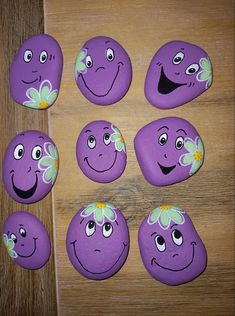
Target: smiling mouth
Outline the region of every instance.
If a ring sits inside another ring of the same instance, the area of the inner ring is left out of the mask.
[[[187,85],[186,83],[180,84],[182,83],[177,83],[170,80],[165,74],[162,65],[161,70],[160,78],[158,84],[158,89],[159,93],[164,94],[168,94],[170,93],[181,86],[186,85]]]
[[[35,254],[36,248],[36,240],[39,238],[33,238],[34,240],[34,248],[31,254],[26,256],[27,255],[20,255],[17,251],[17,255],[20,257],[24,258],[28,258],[32,256],[33,256],[34,252]]]
[[[85,86],[94,96],[99,97],[103,97],[107,96],[112,89],[118,75],[120,68],[120,64],[124,65],[122,64],[124,63],[120,62],[118,64],[118,68],[114,78],[110,87],[106,93],[104,94],[100,94],[100,95],[95,93],[90,89],[86,83],[84,78],[83,75],[82,73],[81,76],[81,77]]]
[[[23,199],[27,199],[31,197],[32,197],[35,192],[37,188],[38,181],[37,172],[36,174],[36,178],[35,183],[30,189],[26,190],[25,191],[20,189],[15,186],[14,181],[14,174],[12,174],[12,184],[14,192],[18,195],[17,196]]]
[[[36,79],[32,81],[28,81],[22,80],[21,81],[26,84],[31,84],[37,82],[35,81],[39,81],[40,83],[41,79],[41,76],[38,77],[40,78],[36,78]]]
[[[115,151],[115,157],[113,162],[111,166],[107,169],[102,170],[98,170],[91,166],[88,160],[88,157],[86,157],[85,156],[84,161],[86,161],[89,167],[93,170],[99,173],[107,172],[108,171],[113,168],[114,164],[116,163],[117,157],[117,153],[118,153],[116,149]]]
[[[170,173],[172,171],[173,171],[176,166],[177,165],[175,165],[168,167],[162,165],[158,162],[157,162],[163,174],[166,175]]]
[[[97,274],[95,275],[103,274],[108,272],[115,266],[122,256],[124,252],[126,247],[127,247],[127,243],[126,245],[123,241],[123,249],[121,253],[115,262],[108,270],[101,272],[93,272],[85,268],[84,266],[79,259],[77,255],[75,245],[77,241],[77,240],[74,241],[69,244],[72,244],[73,246],[74,254],[77,260],[82,267],[83,269],[92,274]]]
[[[182,271],[188,268],[192,263],[194,259],[195,251],[196,242],[194,241],[192,242],[191,243],[191,244],[193,248],[192,257],[190,261],[185,267],[178,269],[174,269],[168,268],[163,266],[158,263],[157,264],[156,258],[152,258],[151,263],[152,267],[154,264],[166,270],[176,272]]]

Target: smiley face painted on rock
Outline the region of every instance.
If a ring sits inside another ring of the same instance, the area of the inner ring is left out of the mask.
[[[18,103],[27,107],[40,110],[42,109],[46,109],[52,105],[57,99],[59,91],[63,65],[63,58],[60,46],[54,38],[46,34],[40,34],[29,37],[20,47],[10,67],[10,92],[13,99]]]
[[[27,204],[37,202],[46,196],[52,188],[56,179],[59,167],[59,158],[57,149],[53,141],[44,133],[37,131],[26,131],[15,136],[10,143],[7,148],[4,156],[2,168],[3,180],[5,188],[8,193],[15,201]]]
[[[140,227],[138,237],[139,246],[142,259],[146,269],[152,277],[161,282],[170,285],[179,285],[190,281],[196,278],[205,270],[207,263],[207,255],[206,250],[189,216],[184,211],[177,207],[170,205],[163,205],[153,210],[146,218],[145,218]]]
[[[124,139],[119,129],[107,121],[94,121],[85,126],[79,136],[77,141],[76,152],[78,164],[83,173],[90,179],[96,182],[105,183],[112,182],[121,176],[125,168],[127,159]]]
[[[102,280],[110,277],[116,273],[124,264],[128,254],[129,248],[129,230],[125,219],[120,210],[110,203],[97,202],[88,205],[80,210],[73,218],[69,226],[66,240],[66,244],[68,256],[74,268],[84,276],[90,279],[97,280]]]
[[[107,105],[115,103],[124,97],[128,90],[132,79],[132,68],[130,59],[123,47],[117,42],[111,38],[102,36],[93,38],[86,42],[78,54],[75,63],[75,77],[78,88],[87,99],[92,102],[99,105]]]
[[[38,269],[45,265],[48,260],[50,256],[50,241],[49,236],[44,226],[40,220],[28,212],[19,211],[11,214],[6,220],[4,224],[3,231],[3,241],[6,247],[7,251],[10,256],[17,264],[26,269]]]
[[[212,83],[212,66],[208,55],[204,50],[197,46],[183,41],[173,41],[166,44],[159,49],[151,61],[147,74],[145,82],[145,96],[150,103],[155,106],[162,109],[168,109],[176,107],[186,103],[192,100],[208,89]]]
[[[196,129],[187,121],[183,119],[175,117],[166,117],[150,123],[141,129],[137,134],[134,141],[136,155],[143,174],[147,181],[153,185],[160,186],[168,185],[180,182],[192,176],[199,170],[203,163],[204,159],[204,145]]]

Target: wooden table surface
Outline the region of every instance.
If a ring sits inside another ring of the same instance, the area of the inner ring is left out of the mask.
[[[49,111],[49,120],[42,114],[38,121],[44,123],[36,127],[42,129],[45,123],[49,125],[50,134],[58,147],[60,155],[60,172],[53,191],[53,207],[51,211],[55,232],[55,265],[58,313],[63,316],[74,315],[173,315],[234,315],[234,78],[233,1],[221,0],[176,1],[172,0],[158,0],[154,1],[140,0],[93,1],[59,0],[46,0],[44,8],[44,17],[45,31],[55,37],[61,45],[64,56],[64,68],[60,94],[56,103]],[[148,212],[164,203],[173,203],[188,211],[207,249],[208,255],[208,265],[206,271],[194,281],[181,286],[171,287],[162,284],[151,278],[143,266],[138,249],[137,238],[139,225]],[[65,245],[66,232],[71,219],[83,205],[99,200],[111,202],[122,210],[128,222],[131,241],[129,256],[123,268],[113,277],[103,281],[96,282],[84,278],[73,268],[67,256]],[[168,187],[154,187],[147,183],[142,175],[135,156],[133,140],[138,130],[150,121],[166,116],[177,116],[187,119],[195,126],[205,143],[206,153],[205,163],[202,168],[196,175],[184,182]],[[160,110],[148,104],[144,94],[144,81],[149,63],[157,49],[166,42],[175,39],[184,40],[197,44],[207,51],[212,61],[214,73],[214,82],[209,90],[191,102],[173,110]],[[112,37],[122,44],[130,56],[133,67],[133,80],[127,95],[117,104],[105,107],[94,105],[84,98],[76,86],[73,74],[74,61],[78,51],[86,40],[97,35],[104,35]],[[111,184],[99,184],[91,181],[83,175],[77,165],[75,150],[77,137],[84,125],[91,121],[103,119],[113,122],[122,131],[127,145],[128,163],[125,171],[121,178]],[[11,265],[11,269],[3,268],[5,282],[12,279],[9,275],[19,273],[15,266]],[[15,205],[3,193],[4,207]],[[11,130],[4,138],[4,147],[13,135]],[[15,285],[17,292],[21,290],[23,285],[14,278]],[[50,315],[56,313],[54,309],[47,313],[42,308],[41,315]],[[55,284],[52,278],[45,284],[53,289]],[[23,113],[34,112],[27,109],[23,112],[17,111],[16,118]],[[50,269],[52,277],[54,268],[49,265],[44,269]],[[34,280],[35,289],[39,289],[38,280]],[[1,258],[4,257],[4,265],[8,262],[1,250]],[[2,212],[2,222],[7,212]],[[26,305],[24,311],[32,311]],[[10,130],[9,126],[5,123],[4,128]],[[30,278],[32,274],[25,274],[26,278]],[[29,122],[23,126],[31,127]],[[50,223],[50,217],[45,220]]]

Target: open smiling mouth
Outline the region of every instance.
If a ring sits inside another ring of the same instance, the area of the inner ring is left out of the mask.
[[[31,188],[25,191],[20,189],[15,186],[14,181],[14,174],[12,174],[12,184],[14,191],[17,195],[18,196],[23,199],[27,199],[31,197],[32,197],[36,190],[38,182],[38,178],[36,173],[36,178],[35,183]]]
[[[175,165],[168,167],[162,165],[158,162],[157,162],[163,174],[165,175],[169,174],[172,170],[175,170],[173,169],[177,166]]]
[[[113,162],[111,166],[107,169],[102,170],[98,170],[91,166],[88,160],[88,157],[86,157],[85,156],[84,161],[86,161],[89,167],[93,170],[99,173],[102,173],[108,171],[113,168],[114,165],[116,161],[117,157],[117,150],[115,150],[115,157]]]
[[[40,78],[36,78],[36,79],[32,81],[28,81],[22,80],[21,81],[26,84],[31,84],[37,82],[35,81],[39,81],[40,83],[41,79],[41,76],[38,77]]]
[[[118,64],[118,68],[115,76],[109,89],[108,89],[107,93],[98,95],[99,94],[94,93],[88,86],[85,81],[84,76],[83,78],[83,74],[81,74],[81,79],[82,77],[83,82],[86,87],[94,96],[99,97],[103,97],[107,96],[113,87],[114,84],[118,75],[120,68],[120,64],[124,65],[122,64],[124,63],[120,62]]]
[[[166,270],[176,272],[183,271],[183,270],[188,268],[192,263],[194,259],[195,251],[196,242],[194,241],[192,242],[191,243],[193,249],[192,256],[192,257],[190,261],[187,265],[182,268],[178,269],[174,269],[168,268],[163,266],[158,263],[157,264],[156,258],[152,258],[151,263],[151,265],[155,265],[154,264]]]
[[[17,251],[17,255],[20,257],[24,258],[28,258],[32,256],[34,254],[36,250],[36,240],[39,238],[33,238],[34,240],[34,248],[31,254],[29,255],[20,255]]]
[[[160,78],[158,84],[158,89],[159,93],[164,94],[168,94],[170,93],[179,87],[184,85],[188,85],[186,83],[180,84],[182,83],[176,83],[167,78],[167,77],[164,72],[163,67],[162,65],[161,70]]]
[[[77,240],[74,241],[70,243],[73,245],[74,254],[77,260],[82,267],[83,269],[92,274],[103,274],[108,272],[115,266],[122,256],[124,252],[126,247],[127,247],[127,243],[126,245],[123,241],[123,249],[121,253],[115,262],[108,270],[101,272],[94,272],[90,271],[84,267],[84,266],[79,259],[77,255],[75,245],[77,241]]]

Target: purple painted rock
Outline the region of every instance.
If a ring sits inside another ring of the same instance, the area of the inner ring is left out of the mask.
[[[10,92],[13,99],[20,104],[33,109],[47,109],[56,101],[59,91],[63,65],[63,58],[61,49],[57,41],[52,37],[46,34],[40,34],[29,37],[20,47],[10,67]]]
[[[15,201],[27,204],[36,202],[44,198],[51,190],[55,182],[59,167],[59,158],[57,149],[53,141],[45,134],[39,131],[26,131],[15,136],[7,147],[3,160],[2,171],[3,180],[5,188],[8,193]]]
[[[143,262],[146,269],[153,278],[168,285],[179,285],[191,281],[200,275],[205,270],[207,263],[207,253],[205,247],[196,230],[189,216],[184,211],[177,207],[170,205],[163,205],[153,210],[146,218],[145,218],[140,227],[138,237],[140,251]]]
[[[128,255],[129,247],[129,232],[126,220],[118,208],[109,203],[98,202],[100,203],[93,203],[81,209],[73,218],[69,226],[67,233],[66,244],[68,256],[75,269],[85,277],[95,280],[102,280],[110,277],[119,271],[125,262]]]
[[[121,45],[112,38],[102,36],[98,36],[91,39],[84,44],[77,56],[75,64],[75,77],[78,88],[87,99],[92,102],[99,105],[109,105],[117,102],[122,99],[127,92],[131,83],[132,77],[132,67],[130,59],[127,53]]]
[[[135,138],[134,143],[137,159],[143,174],[146,180],[153,185],[160,186],[168,185],[180,182],[190,177],[196,173],[202,165],[204,160],[204,145],[196,129],[187,121],[183,119],[175,117],[166,117],[152,122],[142,128],[137,134]]]
[[[17,264],[26,269],[34,270],[35,269],[39,269],[45,265],[49,259],[51,250],[50,245],[50,240],[47,231],[41,221],[36,217],[30,213],[21,211],[18,211],[11,214],[6,220],[4,224],[3,231],[3,241],[6,247],[7,251],[9,255]]]
[[[183,41],[172,41],[161,47],[154,56],[150,64],[145,81],[145,96],[150,103],[155,106],[162,109],[170,109],[184,104],[192,100],[208,89],[212,83],[212,66],[208,55],[204,50],[197,46]]]
[[[90,179],[96,182],[106,183],[111,182],[120,177],[125,170],[127,158],[124,139],[120,131],[117,127],[106,121],[93,121],[84,127],[79,136],[77,141],[76,152],[78,164],[83,173]]]

